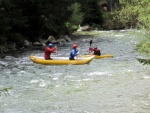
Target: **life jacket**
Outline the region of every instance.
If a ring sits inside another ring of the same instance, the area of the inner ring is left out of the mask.
[[[89,50],[89,52],[92,52],[93,50],[94,49],[90,47]]]
[[[70,58],[73,59],[77,54],[78,51],[76,49],[72,49],[70,55],[69,59]]]
[[[55,53],[56,48],[52,48],[46,47],[44,53],[44,57],[45,59],[49,59],[51,54],[51,53]]]
[[[100,50],[96,48],[94,48],[93,52],[94,50],[94,55],[99,55],[100,57],[101,53]]]

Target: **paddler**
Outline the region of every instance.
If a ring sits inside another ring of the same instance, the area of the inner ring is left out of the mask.
[[[74,57],[78,55],[79,50],[77,48],[77,44],[73,44],[72,47],[71,51],[70,52],[69,60],[75,60],[75,58]]]
[[[55,46],[51,43],[49,43],[48,46],[46,46],[44,53],[44,58],[47,60],[52,60],[51,56],[50,58],[51,53],[56,53],[57,46]]]
[[[100,56],[101,54],[100,50],[96,47],[92,48],[91,46],[89,49],[89,52],[93,52],[94,50],[94,53],[92,54]]]

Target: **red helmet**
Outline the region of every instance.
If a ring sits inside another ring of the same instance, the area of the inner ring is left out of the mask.
[[[73,44],[72,47],[73,48],[77,48],[77,44]]]

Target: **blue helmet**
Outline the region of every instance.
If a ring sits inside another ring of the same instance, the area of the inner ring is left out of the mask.
[[[53,44],[51,43],[50,42],[49,47],[53,47]]]

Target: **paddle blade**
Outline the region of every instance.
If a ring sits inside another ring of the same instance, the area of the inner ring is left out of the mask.
[[[92,44],[92,40],[90,40],[90,48]]]

